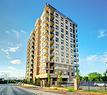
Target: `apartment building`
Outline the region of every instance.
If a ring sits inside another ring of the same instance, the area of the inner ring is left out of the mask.
[[[28,42],[27,51],[27,58],[26,73],[26,77],[27,81],[31,82],[35,82],[35,77],[38,78],[40,78],[41,82],[41,85],[44,86],[47,84],[48,80],[48,75],[50,75],[51,81],[51,85],[57,85],[57,81],[59,73],[61,72],[62,82],[65,83],[69,83],[73,82],[73,78],[75,77],[75,65],[78,64],[78,49],[77,28],[77,24],[69,18],[64,15],[56,9],[50,5],[48,4],[47,3],[42,14],[40,18],[38,18],[35,24],[34,30],[31,32],[30,37]]]

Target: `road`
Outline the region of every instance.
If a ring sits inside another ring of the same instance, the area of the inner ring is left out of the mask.
[[[27,90],[28,89],[23,89],[16,86],[8,85],[0,85],[0,95],[38,95],[34,93]]]

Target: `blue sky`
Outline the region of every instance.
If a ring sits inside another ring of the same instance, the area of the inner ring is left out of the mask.
[[[79,61],[80,67],[80,73],[83,75],[89,74],[88,73],[97,71],[98,72],[103,73],[107,67],[105,63],[107,60],[107,9],[107,0],[61,0],[63,1],[55,0],[6,0],[0,0],[0,75],[3,75],[3,73],[8,73],[8,76],[16,77],[20,77],[24,76],[25,72],[26,62],[26,49],[27,41],[29,37],[31,31],[33,30],[35,21],[41,14],[46,3],[49,3],[61,12],[73,20],[78,24],[78,29],[79,49],[79,55],[80,63]]]

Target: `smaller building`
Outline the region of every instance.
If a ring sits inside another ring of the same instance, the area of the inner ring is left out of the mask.
[[[0,78],[0,84],[3,84],[5,80],[3,79],[5,78]]]

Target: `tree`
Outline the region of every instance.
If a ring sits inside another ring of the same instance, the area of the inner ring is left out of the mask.
[[[87,83],[88,79],[88,76],[84,76],[82,79],[82,81],[86,81]]]
[[[58,81],[57,79],[58,85],[59,86],[61,86],[62,80],[62,73],[63,72],[59,71],[58,76]]]
[[[48,85],[50,88],[50,82],[51,80],[49,72],[47,76],[48,78]]]
[[[35,85],[40,86],[40,78],[38,77],[37,79],[35,76]]]
[[[89,81],[95,82],[96,81],[102,81],[102,75],[100,73],[94,72],[93,73],[89,73],[88,76]]]

